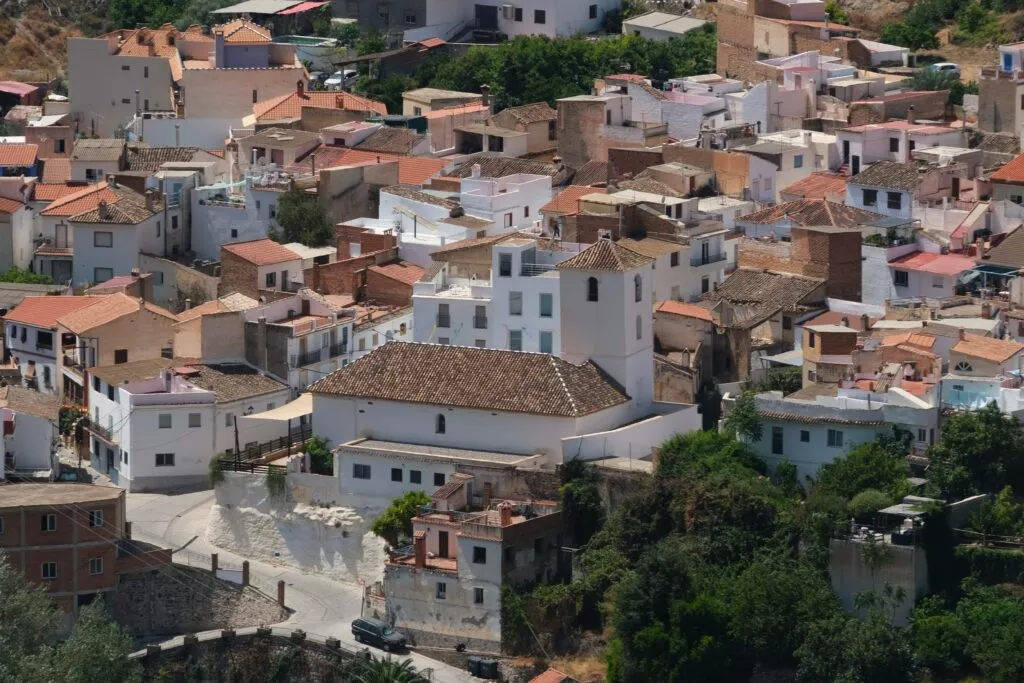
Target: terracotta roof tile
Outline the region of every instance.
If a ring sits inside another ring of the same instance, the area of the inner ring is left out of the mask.
[[[324,169],[350,165],[356,165],[379,160],[381,162],[397,161],[399,166],[399,182],[404,185],[423,185],[445,167],[446,161],[429,157],[407,156],[358,150],[351,148],[322,145],[299,161],[286,167],[285,171],[296,175],[305,174],[312,174],[315,154],[315,164],[317,171]]]
[[[424,274],[424,269],[414,264],[402,261],[372,266],[368,269],[384,277],[410,285],[418,281]]]
[[[847,177],[839,174],[828,172],[814,172],[805,178],[780,190],[781,193],[798,196],[804,199],[825,199],[830,196],[845,195]]]
[[[573,177],[573,183],[576,185],[606,185],[609,179],[609,173],[610,163],[604,161],[592,160],[587,162],[577,170]]]
[[[98,296],[30,296],[26,298],[4,317],[7,322],[17,323],[52,329],[56,328],[58,318],[80,309],[88,307],[105,298]]]
[[[156,147],[129,145],[127,149],[126,166],[125,171],[152,173],[158,171],[163,164],[169,162],[192,162],[201,150],[194,147]]]
[[[592,362],[575,365],[548,354],[418,343],[390,342],[308,387],[312,393],[475,409],[570,417],[587,415],[627,402],[630,398]]]
[[[163,210],[163,198],[156,199],[151,211],[144,196],[124,186],[119,186],[115,188],[107,188],[117,197],[114,201],[107,200],[106,213],[101,208],[101,203],[97,201],[96,206],[71,216],[71,221],[83,223],[135,225],[153,217],[157,213]]]
[[[1024,229],[1018,228],[1003,239],[998,245],[990,249],[983,257],[980,263],[997,265],[1016,268],[1024,268]]]
[[[654,259],[607,239],[601,239],[578,254],[558,264],[557,268],[561,270],[588,270],[622,272],[627,272],[651,263]]]
[[[10,385],[0,389],[0,407],[5,407],[16,412],[55,421],[58,419],[61,402],[59,397],[55,395],[47,395],[35,390],[24,388],[20,386]]]
[[[212,27],[212,33],[223,32],[225,41],[229,43],[240,43],[259,44],[271,42],[271,34],[269,30],[246,19],[236,19],[225,24]]]
[[[963,339],[953,346],[950,351],[999,363],[1006,361],[1024,350],[1024,345],[1012,340],[1004,340],[967,333],[965,333]]]
[[[84,138],[76,141],[73,148],[71,159],[79,161],[116,161],[120,159],[125,149],[125,141],[121,139],[108,138],[104,139],[96,139]]]
[[[737,222],[760,224],[773,224],[785,218],[799,226],[828,226],[853,229],[865,224],[870,224],[885,217],[870,211],[821,199],[800,199],[765,208],[750,214],[736,218]]]
[[[81,187],[75,192],[66,195],[54,201],[40,213],[44,216],[73,216],[92,209],[96,208],[101,200],[105,200],[109,203],[118,200],[118,195],[112,190],[108,188],[106,182]]]
[[[862,185],[914,192],[919,184],[920,178],[916,165],[889,161],[878,161],[848,180],[850,184]]]
[[[13,213],[22,209],[27,205],[19,201],[12,199],[0,197],[0,213],[9,214]]]
[[[686,317],[696,318],[710,322],[714,322],[714,318],[711,311],[703,306],[672,300],[666,300],[658,303],[655,310],[659,312]]]
[[[424,192],[417,188],[403,185],[395,185],[382,188],[379,192],[385,192],[390,194],[426,204],[434,205],[451,211],[461,206],[459,202],[448,199]]]
[[[253,105],[253,113],[258,121],[275,121],[301,118],[301,109],[306,107],[364,112],[387,115],[387,109],[384,103],[345,92],[329,91],[294,91]]]
[[[891,267],[906,270],[910,270],[946,276],[953,276],[974,268],[976,264],[973,258],[957,254],[940,254],[928,252],[914,252],[892,260],[887,264]]]
[[[438,119],[475,113],[486,112],[490,110],[489,105],[477,104],[472,104],[468,105],[432,110],[422,115],[429,120]]]
[[[925,349],[929,349],[933,348],[937,338],[933,335],[914,332],[905,332],[901,333],[889,335],[883,337],[882,346],[895,346],[908,345]]]
[[[552,121],[557,119],[557,111],[550,106],[547,102],[540,102],[530,104],[507,108],[500,113],[506,113],[513,117],[519,123],[525,125],[538,122],[547,121]]]
[[[268,265],[296,260],[300,260],[300,256],[283,246],[267,238],[223,245],[221,249],[257,265]]]
[[[85,186],[80,184],[58,183],[53,184],[45,183],[37,183],[33,185],[33,198],[35,201],[48,202],[53,202],[73,194],[80,192]]]
[[[353,147],[358,150],[399,154],[410,154],[416,146],[426,139],[415,131],[407,128],[394,128],[385,126],[380,128],[363,141]]]
[[[861,315],[829,310],[825,311],[816,316],[801,323],[803,326],[818,325],[834,325],[843,324],[844,317],[848,326],[853,329],[859,331],[869,331],[871,326],[880,319],[876,316],[869,316],[867,322],[867,328],[863,324],[863,319]]]
[[[46,184],[52,184],[65,183],[71,180],[71,172],[70,159],[63,157],[46,158],[43,162],[43,167],[40,182]]]
[[[641,239],[625,238],[619,240],[618,244],[643,255],[653,258],[660,256],[668,255],[682,250],[684,245],[678,242],[667,239],[660,239],[656,237],[646,237]]]
[[[21,143],[0,143],[0,167],[30,167],[35,165],[39,147],[35,144]]]
[[[665,184],[653,178],[646,176],[642,176],[629,180],[622,180],[617,183],[618,190],[631,190],[637,192],[641,192],[658,195],[665,197],[681,197],[684,195]]]
[[[740,268],[734,272],[714,291],[704,295],[705,300],[712,301],[722,300],[737,304],[750,304],[780,307],[786,310],[795,310],[809,297],[824,284],[825,280],[820,279],[746,268]]]
[[[106,296],[97,297],[97,301],[89,306],[83,307],[59,316],[57,322],[68,330],[77,334],[81,334],[116,320],[124,316],[134,314],[143,309],[167,319],[171,322],[177,322],[177,317],[167,310],[148,302],[143,302],[138,298],[129,296],[121,292],[117,292]]]
[[[478,164],[481,168],[481,177],[496,178],[519,174],[547,175],[552,177],[552,186],[565,185],[569,180],[573,172],[570,168],[539,160],[522,158],[506,157],[496,153],[486,152],[480,152],[459,159],[451,170],[443,175],[448,177],[459,178],[470,177],[473,171],[473,166]]]
[[[529,681],[529,683],[574,683],[575,679],[554,668],[550,668]]]
[[[579,204],[579,199],[584,196],[591,194],[602,194],[607,192],[606,188],[597,188],[589,186],[573,184],[568,186],[540,209],[541,212],[567,214],[575,214],[580,211]]]

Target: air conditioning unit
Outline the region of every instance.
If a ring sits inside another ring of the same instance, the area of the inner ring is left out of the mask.
[[[503,4],[501,8],[502,10],[502,17],[507,20],[514,20],[515,14],[515,7],[510,4]]]

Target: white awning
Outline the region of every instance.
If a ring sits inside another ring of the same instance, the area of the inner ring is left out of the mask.
[[[313,410],[313,404],[312,395],[308,393],[303,393],[296,399],[280,407],[268,411],[248,416],[240,417],[244,420],[269,420],[280,421],[297,420],[303,416],[310,415]]]

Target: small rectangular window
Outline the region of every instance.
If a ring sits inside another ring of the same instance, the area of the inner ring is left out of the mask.
[[[679,266],[680,261],[680,257],[679,252],[672,252],[670,256],[670,267],[675,267]]]
[[[422,472],[418,470],[410,470],[409,475],[409,480],[411,484],[422,484]]]
[[[522,330],[509,330],[509,350],[518,351],[522,350]]]
[[[130,65],[126,64],[122,64],[121,66],[121,70],[124,71],[130,71]]]
[[[550,331],[540,331],[539,348],[540,353],[553,354],[553,333]]]
[[[265,279],[265,284],[266,288],[271,289],[276,287],[276,272],[271,272],[266,274]]]
[[[41,530],[44,532],[52,532],[56,531],[57,525],[56,514],[43,514],[41,517]]]
[[[909,287],[909,272],[904,270],[894,270],[893,274],[894,278],[894,282],[895,286],[900,287]]]
[[[172,429],[172,414],[158,414],[158,428],[163,429]]]
[[[828,447],[839,448],[843,448],[843,434],[842,430],[828,429],[827,442]]]
[[[252,91],[252,101],[254,104],[257,103],[258,99],[258,92],[255,88]]]
[[[772,429],[772,455],[784,455],[784,431],[782,427],[773,426]]]
[[[944,288],[944,277],[941,275],[932,275],[932,288]]]
[[[446,599],[446,583],[442,582],[438,582],[436,588],[436,597],[438,600],[442,600]]]
[[[391,468],[391,482],[403,482],[403,470],[400,468]]]
[[[509,294],[509,316],[521,316],[523,311],[522,305],[523,297],[522,292],[512,291]]]
[[[105,282],[113,278],[113,271],[111,268],[97,267],[94,270],[94,282],[97,284]]]
[[[873,189],[862,189],[862,202],[864,206],[875,206],[877,203],[877,191]]]
[[[891,153],[898,153],[900,150],[900,141],[898,137],[889,137],[889,149]]]
[[[898,192],[887,192],[887,207],[891,210],[901,210],[902,206],[902,193]]]
[[[234,414],[230,412],[225,413],[225,421],[224,427],[232,427],[234,423]]]
[[[520,7],[516,7],[514,13],[514,20],[517,22],[523,22],[523,9]]]
[[[97,231],[93,233],[94,239],[94,247],[101,248],[112,248],[112,243],[113,233],[109,231]]]
[[[189,413],[188,418],[188,424],[189,428],[201,428],[201,413]]]
[[[474,590],[474,604],[483,604],[484,594],[484,588],[475,587]]]
[[[353,478],[358,479],[369,480],[371,477],[371,468],[369,465],[353,464]]]
[[[534,23],[542,25],[546,23],[546,10],[534,10]]]
[[[104,568],[103,560],[102,556],[97,558],[90,558],[89,565],[89,569],[90,575],[99,575],[103,574]]]
[[[89,527],[102,527],[104,519],[104,514],[102,510],[94,510],[89,512]]]
[[[155,456],[155,465],[158,467],[170,467],[175,465],[175,454],[171,453],[157,453]]]
[[[475,564],[486,564],[487,560],[486,558],[487,554],[485,547],[478,546],[474,546],[473,551],[472,562]]]
[[[807,444],[810,440],[810,432],[807,430],[800,430],[800,441]]]
[[[130,105],[131,103],[131,99],[129,98],[122,98],[122,104]]]
[[[549,318],[553,316],[553,295],[549,293],[540,293],[540,316]]]
[[[923,428],[919,428],[917,434],[917,441],[921,442],[925,442],[927,439],[927,430]]]
[[[795,155],[793,161],[793,168],[795,169],[802,168],[803,164],[803,155],[802,154],[798,155]]]
[[[41,568],[42,580],[53,580],[57,578],[57,562],[43,562]]]
[[[598,15],[598,7],[595,3],[589,6],[589,19],[596,19]]]
[[[144,78],[148,78],[149,76],[149,68],[148,66],[144,66]]]
[[[444,473],[434,473],[434,485],[439,487],[444,485],[446,478]]]
[[[511,277],[512,273],[512,255],[507,253],[499,254],[499,277]]]

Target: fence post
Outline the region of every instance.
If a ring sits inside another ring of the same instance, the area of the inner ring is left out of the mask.
[[[285,607],[285,580],[279,580],[277,587],[277,601],[281,607]]]
[[[215,577],[218,570],[218,554],[214,552],[211,556],[211,570]]]
[[[249,586],[250,576],[249,561],[245,560],[242,564],[242,586]]]

